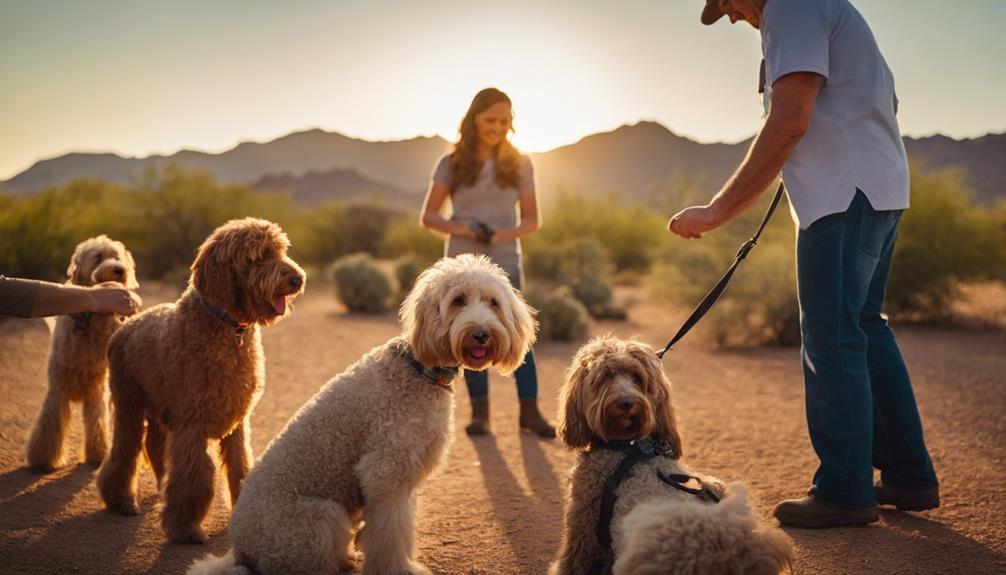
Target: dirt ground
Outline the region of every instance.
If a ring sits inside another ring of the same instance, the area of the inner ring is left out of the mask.
[[[906,327],[897,331],[914,380],[931,452],[942,483],[943,507],[923,514],[882,510],[880,523],[867,527],[815,531],[787,529],[797,544],[796,574],[893,573],[1006,573],[1006,340],[1001,332]],[[96,469],[80,463],[41,477],[23,467],[23,448],[44,395],[50,329],[45,321],[4,320],[0,330],[0,574],[61,573],[181,573],[192,560],[208,552],[220,554],[227,550],[225,497],[218,497],[206,525],[213,538],[204,546],[167,544],[157,524],[157,496],[150,470],[140,472],[141,512],[136,518],[106,514],[94,487]],[[419,558],[437,574],[498,575],[543,575],[560,542],[563,492],[573,456],[558,441],[543,441],[518,431],[514,382],[494,375],[491,386],[493,436],[471,439],[463,433],[469,402],[462,383],[457,390],[458,427],[447,465],[421,488],[418,524]],[[710,352],[689,338],[664,361],[675,388],[675,400],[688,460],[696,469],[749,484],[753,504],[766,519],[777,500],[803,495],[816,462],[806,433],[799,352],[794,347]],[[329,378],[399,331],[394,315],[366,316],[343,313],[327,287],[315,283],[289,319],[264,331],[268,386],[253,415],[253,445],[259,454],[292,414]],[[655,346],[663,343],[683,318],[642,301],[631,310],[628,322],[598,324],[592,331],[639,337]],[[555,414],[558,388],[576,344],[537,345],[541,399],[546,413]],[[75,410],[70,437],[72,455],[82,453],[79,410]],[[174,298],[176,291],[144,291],[147,305]]]

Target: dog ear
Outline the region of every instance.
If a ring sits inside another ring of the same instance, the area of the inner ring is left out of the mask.
[[[84,286],[91,285],[91,279],[88,267],[84,265],[87,254],[91,244],[91,239],[79,243],[75,248],[66,272],[69,283]]]
[[[232,238],[226,229],[222,227],[213,232],[198,249],[196,257],[190,269],[191,273],[190,283],[203,297],[232,314],[240,303],[236,301],[238,291],[229,262],[232,257],[230,246]]]
[[[510,341],[509,349],[505,350],[503,357],[495,362],[495,367],[504,375],[508,375],[521,366],[527,353],[535,343],[538,324],[535,318],[536,312],[525,300],[519,291],[512,286],[507,279],[499,278],[504,284],[503,291],[507,300],[512,320],[507,328]]]
[[[567,446],[572,449],[580,449],[585,448],[589,445],[592,435],[587,421],[586,408],[589,387],[587,380],[590,371],[586,355],[581,350],[574,359],[564,384],[560,391],[560,402],[561,408],[559,416],[559,435]]]
[[[449,335],[442,332],[442,319],[440,315],[440,292],[444,288],[442,280],[441,260],[421,273],[400,307],[399,318],[403,328],[403,335],[411,348],[415,359],[425,366],[435,366],[455,363],[450,346]]]
[[[683,454],[681,437],[677,429],[676,418],[671,398],[671,385],[664,372],[659,359],[649,346],[636,342],[627,342],[629,354],[643,367],[647,382],[647,389],[654,408],[654,431],[651,436],[672,446],[674,459],[680,458]]]
[[[135,261],[131,253],[122,242],[116,241],[115,243],[119,251],[123,258],[123,263],[127,266],[125,287],[128,289],[137,289],[139,286],[136,276]]]

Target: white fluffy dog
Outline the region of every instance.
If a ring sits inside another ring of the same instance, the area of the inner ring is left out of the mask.
[[[454,401],[451,383],[459,367],[480,370],[492,365],[506,373],[518,368],[535,337],[534,313],[508,281],[504,271],[482,255],[442,259],[422,273],[399,311],[404,333],[367,353],[362,359],[331,380],[293,418],[272,442],[248,476],[228,526],[233,550],[222,558],[208,557],[194,564],[188,574],[229,573],[293,574],[332,573],[355,568],[354,533],[363,519],[361,534],[364,574],[429,574],[429,570],[415,560],[414,531],[415,489],[441,463],[452,433]]]
[[[652,348],[642,343],[603,336],[584,345],[574,358],[562,391],[560,435],[568,446],[581,451],[573,471],[565,516],[565,530],[559,558],[551,567],[550,575],[610,573],[619,575],[718,574],[777,574],[790,568],[793,544],[780,529],[758,523],[747,504],[744,486],[735,482],[728,487],[712,476],[698,476],[680,461],[682,451],[672,403],[670,385]]]

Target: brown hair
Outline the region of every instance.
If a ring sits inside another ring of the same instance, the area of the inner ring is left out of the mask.
[[[477,93],[472,102],[459,127],[459,138],[449,158],[449,165],[451,177],[450,190],[452,194],[460,186],[474,184],[482,168],[482,164],[477,158],[478,137],[475,117],[494,105],[503,102],[512,107],[511,99],[503,92],[495,88],[486,88]],[[500,188],[521,187],[520,163],[520,154],[507,137],[498,145],[495,156],[495,181]],[[513,132],[512,113],[510,131]]]

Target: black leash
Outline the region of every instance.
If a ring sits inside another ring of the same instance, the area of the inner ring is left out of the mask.
[[[784,190],[784,184],[780,181],[778,188],[770,206],[754,236],[746,242],[739,248],[734,261],[724,274],[693,311],[678,331],[662,350],[656,354],[660,359],[681,339],[687,334],[712,307],[725,290],[740,262],[744,259],[757,243],[760,236],[774,212],[780,201]]]

